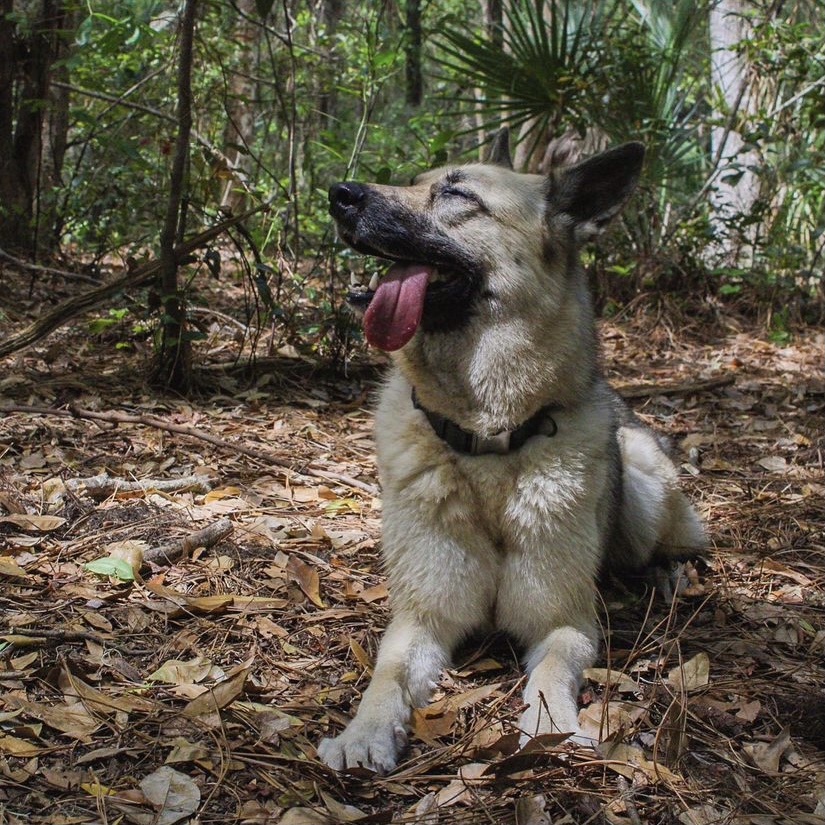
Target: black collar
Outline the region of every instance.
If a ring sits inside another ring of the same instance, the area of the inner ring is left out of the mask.
[[[557,433],[557,426],[550,414],[553,408],[549,406],[541,408],[530,418],[514,430],[506,430],[489,437],[484,437],[464,429],[441,414],[428,410],[419,403],[413,389],[412,401],[415,408],[421,410],[427,418],[435,433],[453,449],[463,454],[478,455],[489,453],[505,454],[519,449],[529,439],[538,433],[544,423],[544,436],[551,437]]]

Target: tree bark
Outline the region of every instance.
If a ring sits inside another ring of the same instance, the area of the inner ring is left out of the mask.
[[[255,0],[237,0],[238,11],[233,40],[237,47],[235,65],[229,70],[225,108],[227,119],[223,134],[223,153],[231,163],[234,174],[228,176],[224,184],[220,202],[223,208],[232,212],[242,211],[247,206],[247,193],[238,185],[248,182],[254,160],[249,150],[254,138],[255,113],[258,88],[253,76],[257,61],[256,50],[261,27],[256,21],[257,11]]]
[[[0,245],[33,254],[52,252],[56,246],[55,213],[51,196],[60,176],[66,141],[68,100],[52,94],[51,83],[55,61],[66,54],[68,46],[64,31],[69,28],[71,15],[65,3],[55,0],[15,5],[14,0],[0,0]],[[25,37],[15,18],[21,15],[26,18],[29,35]]]
[[[721,106],[714,116],[722,125],[713,126],[711,133],[711,147],[716,166],[714,183],[710,191],[711,219],[718,241],[709,249],[709,257],[714,264],[733,265],[747,262],[739,259],[750,257],[749,246],[753,243],[756,225],[742,226],[743,219],[750,215],[759,197],[760,180],[753,168],[761,166],[761,156],[757,149],[746,147],[742,134],[742,124],[756,111],[756,97],[749,63],[740,45],[750,37],[752,29],[748,15],[748,0],[717,0],[709,9],[709,24],[711,55],[711,81],[717,91]]]
[[[189,153],[189,144],[192,121],[191,71],[195,22],[198,0],[186,0],[181,21],[180,48],[177,88],[178,131],[170,180],[169,197],[165,221],[160,240],[161,273],[160,288],[163,304],[162,339],[156,376],[163,385],[186,394],[191,387],[191,347],[186,322],[185,299],[178,282],[178,264],[175,254],[175,243],[182,226],[182,210]]]
[[[423,97],[422,56],[422,37],[420,0],[406,0],[406,39],[405,46],[406,68],[406,101],[409,106],[420,107]]]

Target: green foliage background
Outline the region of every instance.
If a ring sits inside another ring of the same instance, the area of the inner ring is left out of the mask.
[[[714,166],[708,131],[719,122],[719,99],[710,82],[707,6],[682,0],[669,5],[651,0],[514,0],[504,4],[504,49],[485,35],[477,0],[434,0],[423,5],[425,101],[412,109],[404,99],[405,42],[404,7],[392,3],[342,4],[332,19],[324,2],[255,3],[254,99],[248,101],[255,123],[249,144],[226,143],[227,103],[241,54],[234,35],[242,7],[217,0],[203,4],[196,34],[195,134],[187,183],[188,231],[214,223],[226,175],[217,159],[234,148],[247,155],[250,198],[272,204],[267,217],[248,226],[249,237],[201,262],[200,274],[236,278],[238,267],[220,267],[233,257],[248,282],[248,314],[259,326],[278,325],[278,340],[341,358],[359,334],[340,310],[349,269],[375,266],[336,248],[326,212],[326,189],[335,179],[356,178],[403,183],[423,168],[450,160],[475,160],[479,138],[506,122],[527,142],[571,130],[583,136],[595,127],[608,143],[641,138],[649,147],[644,189],[612,240],[589,258],[602,306],[613,310],[643,292],[668,292],[693,300],[732,301],[759,312],[784,307],[783,322],[821,313],[825,175],[825,49],[813,7],[797,4],[784,17],[758,1],[748,4],[755,34],[744,44],[760,101],[756,113],[732,115],[748,146],[760,149],[760,197],[751,214],[735,216],[736,231],[750,232],[753,247],[740,260],[717,267],[704,253],[713,240],[707,197]],[[93,262],[153,255],[163,217],[175,131],[176,16],[174,6],[155,0],[93,0],[77,7],[68,66],[71,86],[69,145],[58,199],[63,250]]]

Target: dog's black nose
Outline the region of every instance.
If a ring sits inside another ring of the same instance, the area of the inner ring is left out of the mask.
[[[366,197],[366,187],[354,182],[346,181],[334,184],[329,190],[329,199],[333,215],[337,211],[343,211],[353,207],[357,207]]]

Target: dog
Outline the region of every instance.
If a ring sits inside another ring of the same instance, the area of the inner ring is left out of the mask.
[[[689,556],[706,545],[704,525],[678,486],[676,470],[659,440],[608,385],[600,369],[592,303],[578,253],[583,244],[599,236],[633,192],[643,165],[644,146],[630,142],[544,176],[513,172],[506,135],[498,135],[486,163],[442,167],[420,175],[407,187],[340,182],[329,190],[330,208],[340,239],[357,252],[389,261],[389,271],[366,286],[352,286],[348,302],[363,309],[364,336],[371,345],[392,353],[393,366],[382,389],[375,417],[377,457],[382,490],[383,559],[388,578],[392,618],[380,643],[373,676],[353,720],[339,736],[320,741],[318,755],[335,770],[360,766],[382,774],[392,770],[406,741],[410,709],[425,705],[452,651],[468,634],[485,629],[503,630],[523,647],[527,678],[520,726],[522,743],[539,734],[562,731],[586,742],[577,724],[577,696],[583,672],[597,656],[596,583],[603,569],[630,570]]]

